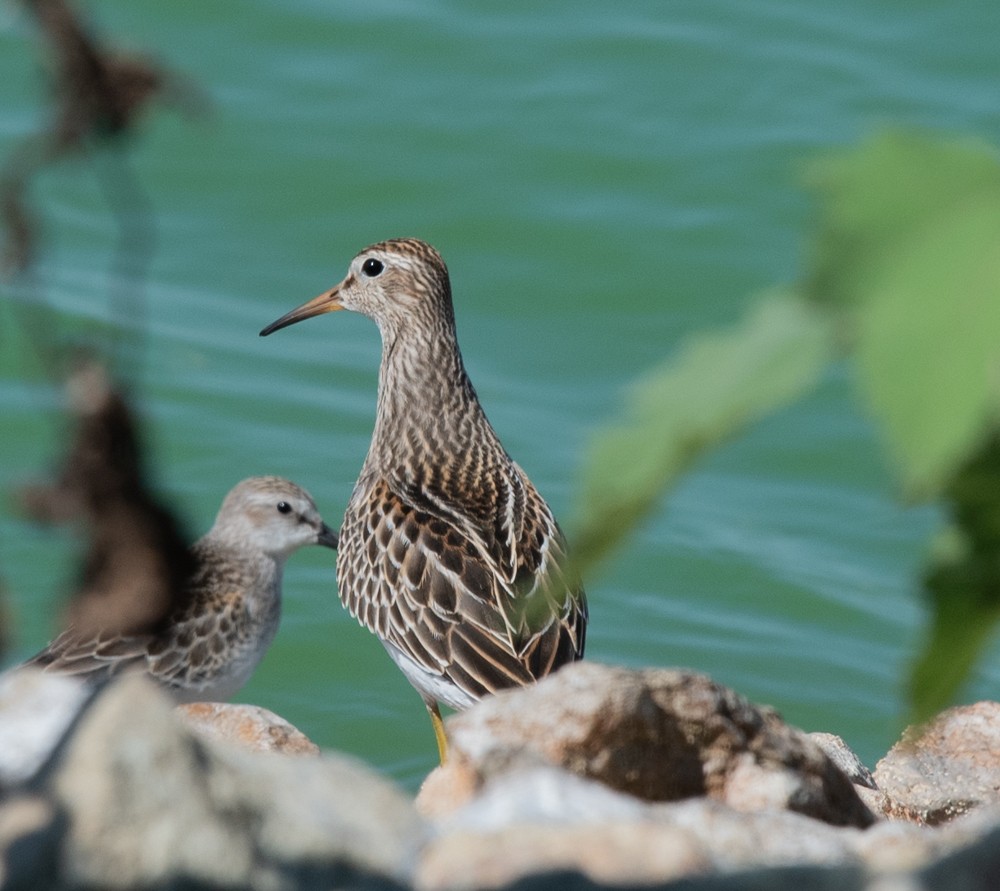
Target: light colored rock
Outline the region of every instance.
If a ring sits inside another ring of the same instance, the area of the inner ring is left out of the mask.
[[[710,799],[701,798],[660,806],[658,818],[668,825],[686,829],[704,845],[715,871],[727,872],[771,866],[814,864],[832,865],[857,862],[855,845],[859,830],[831,826],[786,810],[747,813]]]
[[[617,821],[638,822],[649,818],[650,805],[630,795],[616,791],[599,782],[580,777],[563,769],[549,765],[540,765],[511,771],[495,778],[462,808],[436,821],[440,835],[458,829],[488,832],[512,826],[531,824],[575,825]]]
[[[944,827],[934,828],[900,820],[884,820],[857,837],[856,848],[861,859],[870,870],[881,873],[890,874],[910,873],[923,868],[934,861],[982,838],[996,823],[999,813],[989,821],[974,821],[968,818],[959,819]]]
[[[920,891],[996,891],[1000,874],[1000,826],[995,826],[971,845],[963,847],[927,866],[917,874]]]
[[[934,825],[945,823],[977,807],[1000,803],[1000,703],[981,702],[976,704],[948,709],[928,724],[922,733],[916,728],[908,728],[901,739],[877,765],[874,775],[878,787],[889,798],[888,816]]]
[[[320,748],[290,723],[269,710],[253,705],[212,702],[179,705],[176,711],[186,725],[203,737],[217,742],[230,743],[250,751],[289,754],[318,755]]]
[[[47,780],[49,794],[69,815],[69,827],[62,851],[65,882],[112,889],[168,886],[180,876],[225,888],[271,889],[298,888],[302,870],[331,884],[351,875],[359,882],[406,882],[425,834],[422,824],[405,795],[358,763],[342,757],[307,758],[250,753],[202,741],[183,726],[166,696],[145,678],[132,675],[110,686],[88,709]]]
[[[555,872],[580,873],[589,880],[612,886],[662,883],[686,875],[732,871],[776,864],[834,864],[858,860],[854,847],[859,831],[838,829],[787,811],[748,814],[703,797],[670,804],[650,803],[552,766],[517,768],[491,779],[476,797],[454,813],[437,821],[438,832],[422,857],[416,880],[419,891],[466,891],[478,887],[496,888],[531,876]]]
[[[630,885],[657,885],[683,876],[724,875],[713,887],[757,889],[796,887],[785,882],[790,873],[798,877],[800,888],[864,888],[868,891],[926,890],[919,875],[936,861],[984,838],[999,824],[1000,812],[978,812],[939,829],[885,820],[866,830],[832,826],[783,809],[748,813],[703,796],[673,803],[649,803],[555,767],[525,767],[494,776],[468,804],[435,822],[437,832],[422,856],[416,875],[417,891],[466,891],[478,887],[494,888],[529,879],[547,888],[540,876],[552,874],[552,888]]]
[[[43,672],[39,669],[18,667],[0,675],[0,790],[25,781],[33,775],[50,756],[80,710],[94,691],[76,678]]]
[[[586,661],[569,665],[534,686],[500,693],[447,720],[451,756],[442,771],[453,775],[448,788],[478,789],[490,778],[535,761],[544,761],[648,801],[671,801],[706,795],[740,810],[787,808],[836,825],[870,826],[874,819],[844,774],[809,736],[783,723],[772,709],[755,707],[743,697],[702,675],[670,669],[629,670]],[[427,813],[439,812],[426,798],[421,805]]]
[[[649,803],[555,767],[518,768],[491,779],[477,796],[453,814],[436,821],[437,833],[422,856],[416,879],[418,891],[466,891],[478,887],[496,888],[534,876],[557,872],[578,874],[606,886],[658,884],[684,876],[725,873],[775,866],[838,865],[849,864],[860,867],[864,859],[859,845],[867,833],[855,829],[834,827],[786,810],[748,813],[704,797],[672,803]]]
[[[579,824],[571,827],[540,825],[510,826],[500,832],[486,833],[457,830],[435,841],[422,860],[416,883],[418,891],[468,891],[503,887],[522,879],[552,873],[579,873],[591,881],[609,886],[652,884],[706,871],[709,865],[698,843],[683,830],[667,830],[654,824],[611,823]],[[553,877],[551,888],[565,887],[565,878]]]
[[[430,772],[422,783],[415,800],[415,807],[422,816],[431,820],[447,816],[473,799],[479,788],[479,781],[472,770],[455,769],[450,765],[446,767],[437,767]]]

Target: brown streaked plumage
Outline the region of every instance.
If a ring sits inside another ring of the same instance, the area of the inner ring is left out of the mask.
[[[147,633],[121,634],[111,630],[79,635],[71,626],[26,664],[99,682],[125,670],[143,670],[163,685],[181,702],[228,700],[246,683],[275,636],[280,621],[282,572],[286,559],[302,546],[315,544],[336,548],[338,536],[324,523],[309,493],[293,483],[278,477],[254,477],[242,481],[226,495],[212,529],[190,547],[196,568],[177,601],[174,611]]]
[[[376,420],[371,445],[345,515],[336,565],[340,599],[359,621],[378,636],[397,665],[421,695],[432,717],[442,762],[447,752],[438,703],[461,709],[499,689],[529,684],[583,655],[588,609],[581,584],[569,576],[564,539],[547,504],[503,447],[483,411],[465,369],[456,338],[450,283],[446,266],[435,248],[417,239],[394,239],[368,247],[355,257],[344,281],[263,329],[262,335],[321,313],[342,309],[358,311],[377,322],[383,341]]]

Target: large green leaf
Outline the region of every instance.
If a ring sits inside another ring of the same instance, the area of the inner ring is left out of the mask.
[[[832,338],[823,314],[797,299],[781,294],[768,297],[753,307],[745,320],[731,331],[694,338],[676,356],[638,382],[629,395],[624,421],[597,432],[591,444],[584,469],[582,496],[574,540],[574,552],[578,565],[584,572],[606,555],[647,515],[676,477],[706,450],[758,418],[789,403],[814,384],[832,351]]]
[[[941,498],[952,521],[939,540],[923,576],[930,612],[926,641],[913,666],[910,681],[911,720],[924,720],[952,701],[990,638],[1000,612],[1000,220],[1000,163],[991,148],[969,142],[949,142],[893,133],[816,166],[812,179],[825,199],[808,288],[811,296],[839,312],[846,343],[855,346],[861,385],[895,461],[905,493],[912,498]]]
[[[859,379],[899,469],[904,489],[910,497],[933,497],[940,493],[960,464],[974,451],[995,421],[1000,407],[1000,165],[994,153],[980,144],[936,141],[924,137],[890,134],[813,168],[812,179],[826,199],[809,292],[822,302],[844,310],[845,328],[858,353]]]

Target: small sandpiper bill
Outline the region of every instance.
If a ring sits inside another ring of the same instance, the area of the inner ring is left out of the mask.
[[[144,670],[180,702],[227,701],[248,681],[274,638],[280,621],[283,568],[288,557],[304,545],[319,545],[336,549],[339,536],[324,523],[309,493],[287,479],[271,476],[245,478],[228,493],[209,532],[191,546],[196,569],[176,601],[174,609],[150,633],[128,634],[101,631],[80,636],[70,627],[26,664],[99,682],[125,670]]]
[[[584,590],[569,568],[564,538],[550,510],[520,467],[508,456],[486,416],[466,372],[457,341],[449,275],[443,259],[433,247],[418,239],[394,239],[369,246],[354,257],[345,280],[266,327],[261,336],[322,313],[345,309],[362,313],[376,323],[383,339],[376,416],[371,444],[343,520],[337,563],[338,594],[350,613],[379,638],[393,660],[420,694],[430,714],[443,764],[448,748],[439,705],[462,709],[496,690],[529,684],[583,655],[588,612]]]

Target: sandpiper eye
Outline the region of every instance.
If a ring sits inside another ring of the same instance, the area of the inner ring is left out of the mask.
[[[369,258],[363,263],[362,270],[367,277],[377,277],[384,269],[384,264],[380,261],[374,258]]]
[[[292,508],[286,501],[282,501],[277,504],[277,509],[280,513],[285,514],[291,513]]]

